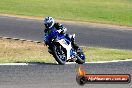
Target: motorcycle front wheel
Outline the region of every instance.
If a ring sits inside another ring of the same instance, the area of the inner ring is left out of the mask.
[[[58,45],[54,45],[53,48],[53,56],[58,63],[62,65],[64,65],[65,64],[67,59],[66,55],[66,51],[62,46]]]

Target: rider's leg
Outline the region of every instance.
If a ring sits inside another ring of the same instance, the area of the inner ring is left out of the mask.
[[[76,50],[80,47],[75,43],[75,34],[71,35],[70,34],[66,34],[66,38],[71,41],[71,43],[74,49]]]

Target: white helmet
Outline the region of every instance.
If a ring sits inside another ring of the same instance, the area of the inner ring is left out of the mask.
[[[44,22],[45,27],[48,28],[52,28],[54,24],[54,20],[53,17],[45,17]]]

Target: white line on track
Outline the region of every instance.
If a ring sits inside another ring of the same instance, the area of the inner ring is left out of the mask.
[[[3,63],[1,64],[0,65],[30,65],[27,63]]]
[[[112,63],[116,62],[114,63],[119,62],[123,62],[132,61],[132,59],[128,59],[124,60],[118,60],[108,61],[104,61],[92,62],[84,62],[87,63]],[[0,66],[5,65],[19,65],[17,66],[22,65],[37,65],[35,64],[23,63],[4,63],[0,64]],[[77,64],[74,62],[68,62],[65,64]]]
[[[110,63],[119,62],[123,62],[132,61],[132,59],[128,59],[124,60],[116,60],[108,61],[104,61],[92,62],[84,62],[87,63]],[[74,62],[68,62],[65,64],[77,64]]]

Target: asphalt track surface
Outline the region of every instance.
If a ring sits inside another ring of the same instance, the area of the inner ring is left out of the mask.
[[[83,86],[78,85],[76,82],[76,69],[77,69],[79,65],[75,64],[64,65],[60,65],[49,63],[40,63],[36,64],[33,64],[25,66],[0,66],[0,88],[112,88],[132,88],[132,83],[126,84],[87,84]],[[92,26],[84,26],[72,24],[63,24],[69,29],[68,32],[70,33],[74,33],[77,35],[76,39],[79,44],[82,45],[95,46],[113,48],[128,49],[132,49],[132,40],[131,42],[132,36],[132,31],[130,30],[116,30],[109,28],[100,28]],[[12,37],[28,39],[40,41],[42,41],[44,27],[43,26],[42,21],[38,20],[31,20],[15,18],[4,17],[0,17],[0,36]],[[112,62],[113,63],[98,63],[84,64],[83,67],[86,71],[87,73],[94,74],[98,74],[96,73],[103,74],[132,74],[132,62],[120,62],[116,63]]]
[[[86,84],[83,86],[78,85],[76,81],[76,69],[77,69],[79,65],[75,64],[70,64],[62,66],[61,65],[53,64],[46,64],[42,63],[44,64],[37,64],[25,66],[0,66],[0,88],[132,88],[132,83],[126,84]],[[111,74],[132,74],[132,62],[120,62],[118,63],[108,63],[84,64],[82,67],[87,70],[85,71],[90,74]]]

